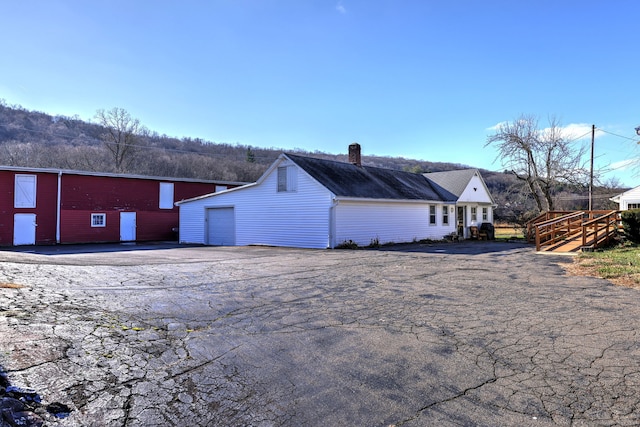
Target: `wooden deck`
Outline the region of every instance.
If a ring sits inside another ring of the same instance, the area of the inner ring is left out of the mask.
[[[621,224],[619,211],[581,211],[565,212],[549,212],[535,219],[528,224],[528,233],[529,239],[534,235],[536,244],[536,250],[540,252],[576,253],[582,250],[592,250],[607,244],[620,230]]]

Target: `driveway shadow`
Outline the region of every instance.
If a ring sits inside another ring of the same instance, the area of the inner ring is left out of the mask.
[[[477,241],[465,240],[467,241],[455,242],[412,243],[391,245],[367,249],[369,250],[403,252],[466,255],[478,255],[501,252],[508,252],[519,249],[529,249],[533,254],[535,251],[535,246],[524,242],[486,241]]]
[[[198,246],[202,245],[192,245],[180,244],[176,242],[145,242],[141,243],[135,242],[126,243],[80,244],[64,244],[40,246],[20,246],[1,248],[0,251],[19,253],[27,253],[41,255],[58,255],[79,254],[100,253],[156,250],[171,249]]]

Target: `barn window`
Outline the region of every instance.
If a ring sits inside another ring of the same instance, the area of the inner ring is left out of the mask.
[[[292,166],[282,166],[277,168],[277,192],[292,192],[297,190],[297,178],[296,169]]]
[[[436,223],[436,206],[432,205],[430,206],[429,207],[429,224],[431,225],[435,225]]]
[[[172,183],[160,182],[159,209],[173,209],[174,205],[174,184]]]
[[[106,227],[106,214],[104,213],[92,213],[91,216],[91,227]]]
[[[27,175],[17,174],[15,176],[14,199],[14,208],[36,208],[36,175]]]

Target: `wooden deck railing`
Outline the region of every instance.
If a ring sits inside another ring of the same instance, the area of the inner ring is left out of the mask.
[[[574,236],[581,231],[582,224],[585,211],[578,211],[534,224],[535,230],[535,237],[536,251],[540,251],[543,245],[547,246],[555,244],[570,237]]]
[[[588,249],[592,250],[602,246],[606,245],[621,228],[621,216],[620,211],[607,211],[600,215],[582,224],[582,250]]]
[[[573,213],[575,211],[546,211],[531,220],[527,223],[526,236],[528,242],[534,242],[536,233],[535,224],[541,223],[550,220],[569,214]]]
[[[528,236],[532,235],[535,240],[536,250],[540,251],[543,247],[550,248],[562,248],[563,241],[570,242],[581,237],[581,241],[572,245],[572,251],[577,248],[592,249],[603,246],[620,230],[620,211],[553,211],[539,215],[527,224]]]

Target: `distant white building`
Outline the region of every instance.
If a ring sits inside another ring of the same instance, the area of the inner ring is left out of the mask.
[[[178,202],[180,210],[179,239],[181,243],[196,243],[214,245],[264,245],[309,248],[334,248],[345,242],[353,242],[361,246],[377,243],[396,243],[427,239],[437,240],[457,231],[456,204],[464,199],[458,210],[463,209],[463,223],[491,221],[491,198],[479,174],[466,174],[463,187],[475,188],[458,196],[425,175],[361,165],[360,145],[352,144],[349,148],[349,163],[339,162],[283,153],[255,183],[229,190]]]
[[[610,198],[611,201],[618,203],[619,207],[619,210],[640,209],[640,185],[627,191]]]

